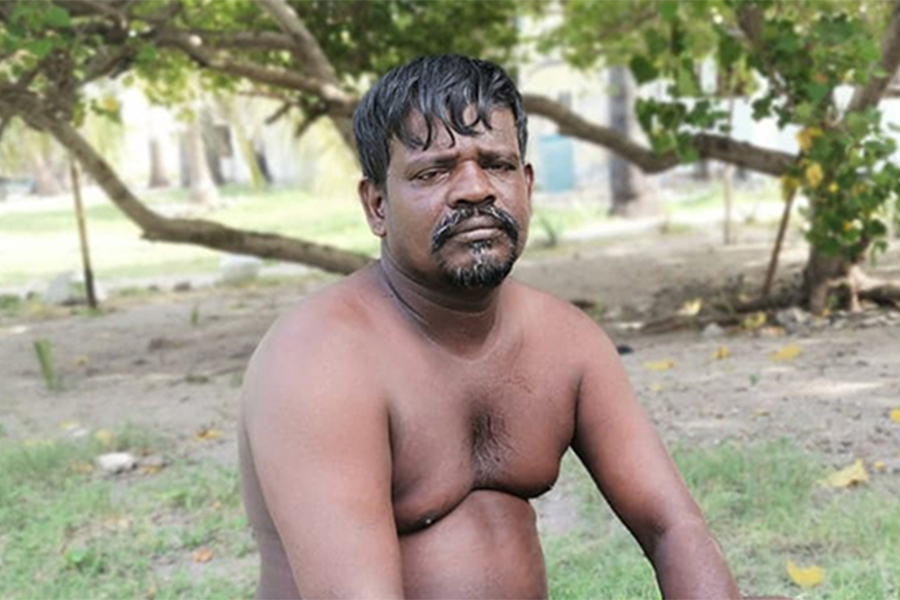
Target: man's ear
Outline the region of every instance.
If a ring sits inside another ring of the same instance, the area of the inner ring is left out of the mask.
[[[531,203],[531,198],[533,189],[534,179],[534,174],[533,167],[531,163],[525,163],[524,168],[524,173],[526,181],[527,188],[527,192],[529,204]]]
[[[382,238],[386,235],[385,220],[385,212],[386,196],[384,187],[376,184],[371,180],[367,179],[360,180],[358,188],[359,197],[362,204],[369,227],[373,234]]]

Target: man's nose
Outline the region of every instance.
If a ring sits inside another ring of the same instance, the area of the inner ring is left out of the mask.
[[[466,162],[459,166],[452,191],[452,201],[455,207],[461,204],[480,204],[494,201],[496,192],[488,173],[482,166],[474,162]]]

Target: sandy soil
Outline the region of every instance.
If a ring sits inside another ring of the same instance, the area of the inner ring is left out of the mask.
[[[871,310],[859,318],[840,316],[779,334],[778,330],[733,333],[710,339],[697,330],[649,336],[629,330],[628,322],[652,317],[744,274],[751,284],[760,279],[768,257],[770,232],[745,232],[739,244],[723,248],[712,234],[663,235],[652,231],[613,241],[587,243],[564,251],[541,252],[520,262],[516,277],[570,299],[588,299],[605,305],[610,336],[634,351],[622,357],[638,394],[666,440],[711,444],[727,439],[752,440],[791,438],[802,446],[829,456],[837,468],[859,458],[886,463],[885,477],[900,479],[900,424],[888,420],[889,410],[900,407],[900,312]],[[311,289],[328,283],[329,277],[317,275],[291,285],[196,289],[185,293],[161,292],[141,298],[113,298],[101,316],[85,316],[64,308],[49,317],[6,317],[0,320],[0,423],[6,436],[15,439],[59,437],[66,435],[58,424],[75,420],[90,431],[130,423],[160,431],[192,453],[209,454],[226,463],[235,461],[234,425],[242,372],[258,340],[276,316]],[[51,341],[64,386],[61,392],[46,391],[32,345],[37,338]],[[806,251],[800,242],[785,249],[783,279],[794,277]],[[226,433],[214,443],[196,444],[192,434],[210,426]],[[879,271],[900,275],[900,258],[896,253],[881,260]],[[791,343],[802,351],[794,360],[776,361],[772,355]],[[669,370],[651,370],[646,364],[671,360]],[[728,358],[713,358],[722,345],[728,348]]]

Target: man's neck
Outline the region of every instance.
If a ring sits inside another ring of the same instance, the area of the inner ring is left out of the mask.
[[[398,308],[411,323],[437,345],[454,354],[461,356],[479,355],[492,345],[501,321],[500,298],[504,284],[485,290],[459,290],[444,286],[439,287],[431,286],[417,279],[395,264],[389,256],[384,256],[376,265],[376,275],[386,285]]]

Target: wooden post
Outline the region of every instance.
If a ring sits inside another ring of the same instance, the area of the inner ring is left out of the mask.
[[[760,295],[761,302],[766,302],[769,297],[777,268],[779,257],[785,234],[790,218],[793,203],[796,193],[796,189],[790,191],[788,196],[784,201],[784,209],[770,260],[765,278]]]
[[[70,173],[75,204],[75,208],[84,274],[85,287],[88,304],[90,308],[96,309],[98,305],[95,291],[93,274],[91,265],[90,256],[83,205],[81,195],[77,165],[74,159],[70,156]]]

